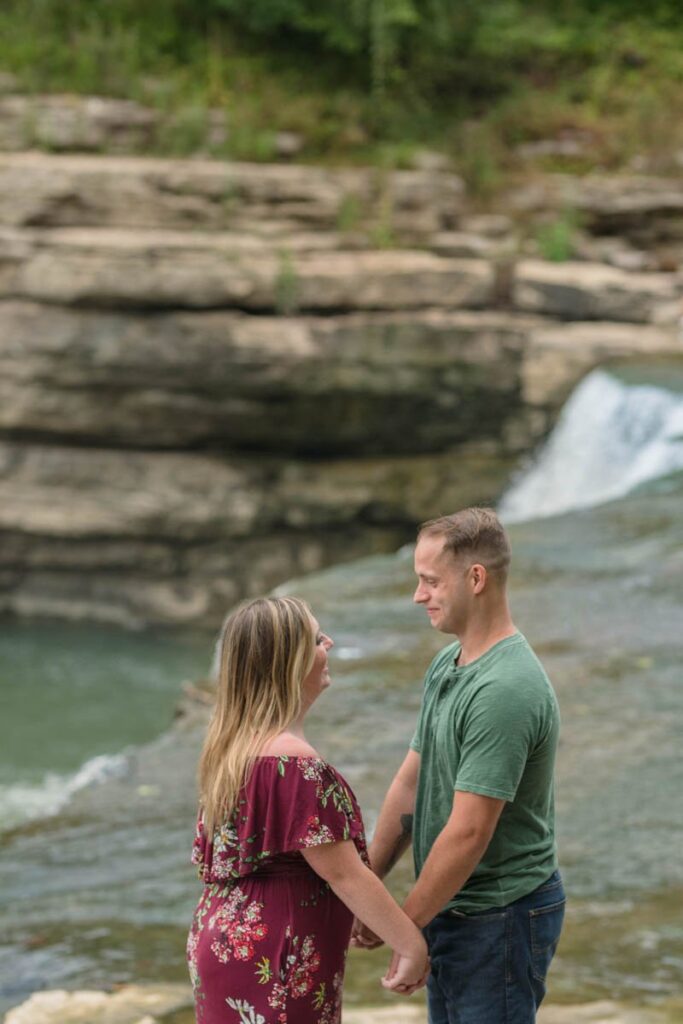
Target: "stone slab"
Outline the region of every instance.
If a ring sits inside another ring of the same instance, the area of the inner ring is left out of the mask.
[[[344,310],[392,310],[440,307],[448,309],[485,307],[493,300],[496,269],[486,260],[451,259],[416,250],[395,250],[299,252],[279,245],[262,246],[256,251],[235,244],[233,238],[165,232],[107,231],[93,229],[23,230],[0,228],[0,298],[22,298],[53,304],[127,309],[207,309],[226,308],[286,314],[300,309],[332,313]]]
[[[460,441],[499,436],[502,424],[519,402],[519,366],[530,331],[539,321],[500,314],[422,310],[409,313],[373,313],[326,317],[258,317],[222,311],[143,314],[55,308],[35,303],[0,302],[0,433],[11,436],[111,447],[196,449],[301,454],[315,456],[436,451]]]
[[[654,322],[674,324],[678,319],[683,288],[681,279],[675,274],[629,272],[600,263],[578,262],[550,263],[538,260],[525,260],[516,265],[513,288],[513,303],[515,308],[530,313],[557,318],[566,321],[602,320],[642,323]]]
[[[133,627],[149,624],[198,623],[208,628],[221,623],[227,609],[242,597],[263,593],[284,580],[373,552],[395,550],[413,536],[415,523],[428,517],[440,503],[455,507],[494,499],[509,471],[509,462],[489,446],[468,445],[454,453],[397,458],[312,461],[230,459],[214,455],[122,451],[0,442],[0,612],[108,622]]]
[[[195,158],[182,160],[145,157],[69,155],[22,152],[0,154],[0,223],[19,226],[78,226],[145,229],[233,230],[257,235],[281,237],[302,230],[343,231],[346,235],[379,236],[403,242],[427,238],[436,231],[453,228],[463,208],[464,185],[453,173],[431,170],[382,171],[374,168],[324,168],[292,164],[260,164]]]

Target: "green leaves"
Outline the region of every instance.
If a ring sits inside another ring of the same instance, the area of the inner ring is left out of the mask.
[[[273,975],[273,970],[272,970],[269,958],[264,957],[256,964],[256,971],[257,979],[259,984],[267,984],[271,979]]]

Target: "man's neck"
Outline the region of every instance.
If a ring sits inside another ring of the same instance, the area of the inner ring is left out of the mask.
[[[473,662],[502,640],[515,634],[517,630],[508,613],[493,620],[471,623],[467,627],[459,637],[461,648],[458,660],[458,666],[463,666]]]

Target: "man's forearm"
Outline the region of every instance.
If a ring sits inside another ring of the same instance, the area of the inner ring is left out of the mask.
[[[395,790],[393,785],[388,793],[379,818],[369,850],[370,863],[374,873],[383,878],[390,872],[412,841],[413,807],[405,800],[405,795]]]
[[[369,850],[369,854],[372,869],[378,877],[383,878],[388,874],[411,844],[412,836],[413,814],[401,814],[399,817],[400,831],[385,829],[383,839],[378,842],[374,838]]]
[[[415,800],[415,787],[397,775],[387,793],[375,830],[369,853],[372,869],[381,879],[389,872],[412,842],[413,815]]]
[[[445,828],[435,842],[415,884],[403,906],[404,911],[419,927],[423,927],[431,921],[463,886],[483,856],[490,838],[476,833],[459,833]]]

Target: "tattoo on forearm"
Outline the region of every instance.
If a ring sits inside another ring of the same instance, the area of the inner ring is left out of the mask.
[[[400,817],[401,833],[397,838],[387,863],[385,871],[386,875],[390,872],[398,861],[404,851],[410,843],[412,834],[413,824],[413,814],[402,814]]]
[[[400,822],[402,829],[402,838],[406,836],[411,836],[413,829],[413,814],[402,814],[400,817]]]

